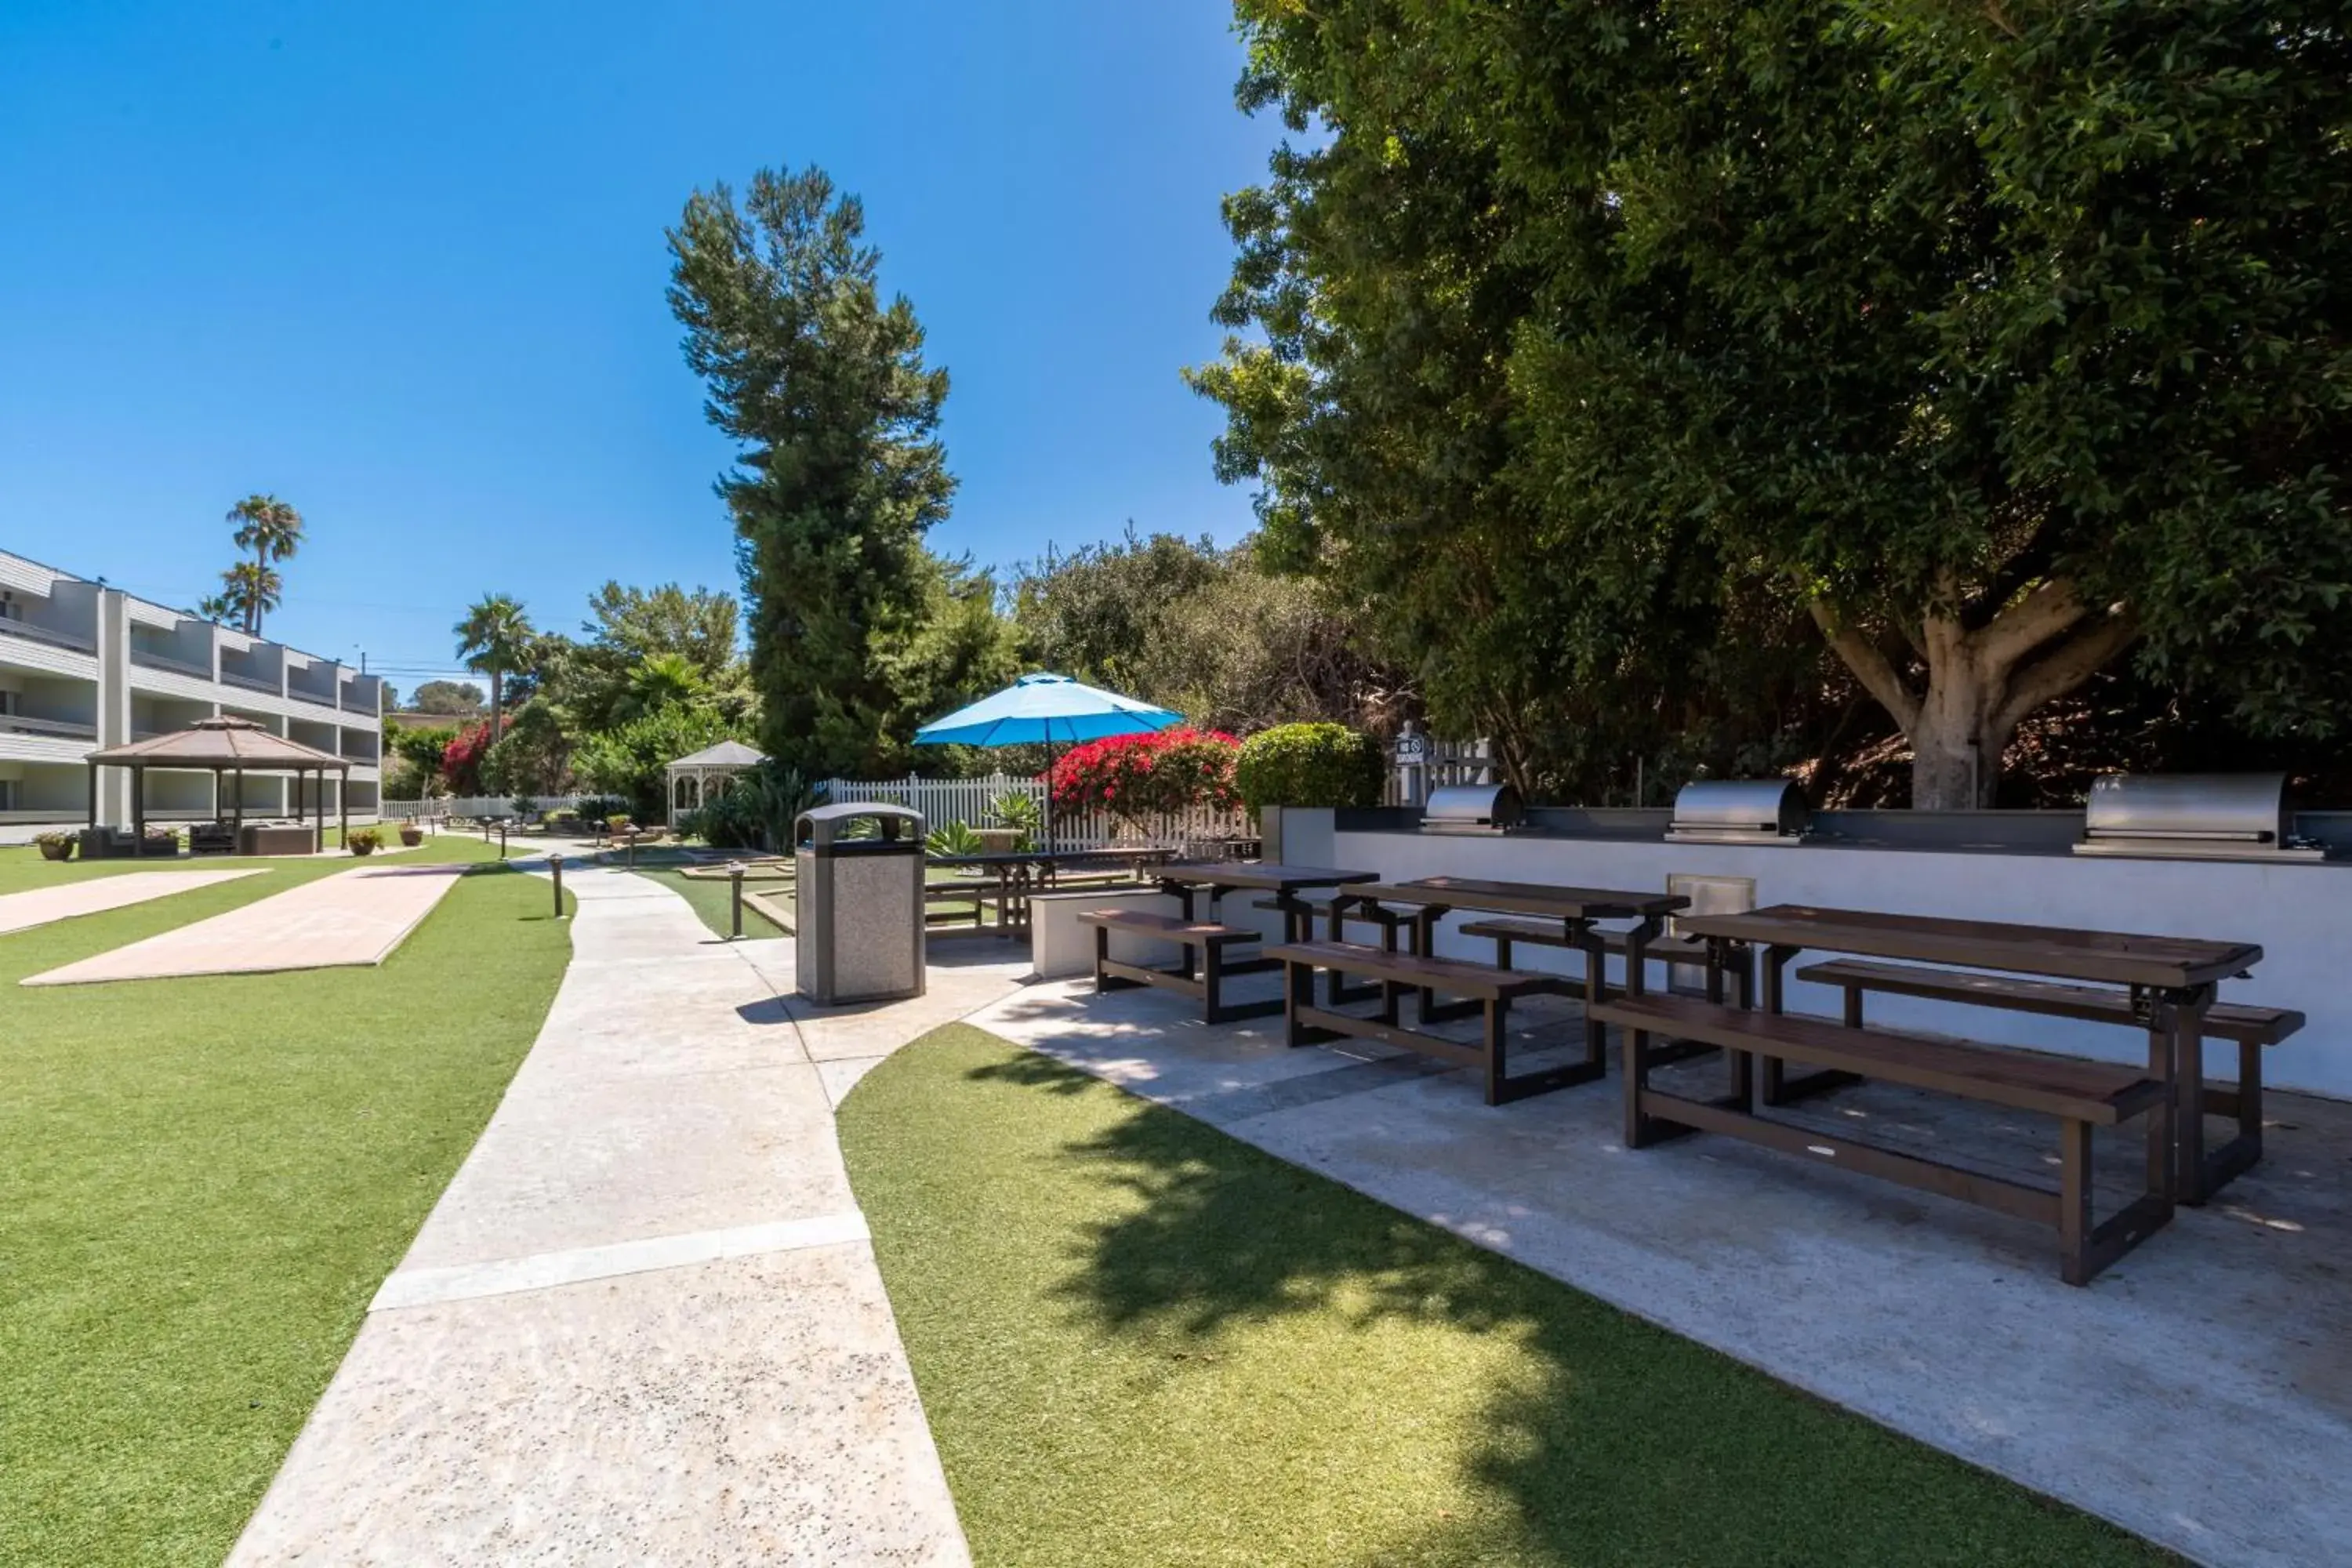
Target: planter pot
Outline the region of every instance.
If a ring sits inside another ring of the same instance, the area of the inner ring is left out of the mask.
[[[37,846],[44,859],[51,861],[63,862],[70,858],[74,848],[74,841],[67,840],[59,843],[42,843]]]
[[[404,847],[416,847],[423,842],[423,834],[421,828],[411,826],[404,826],[399,830],[400,840]]]
[[[377,847],[373,842],[356,842],[348,846],[352,854],[357,857],[365,857],[373,854]]]
[[[996,854],[1008,854],[1016,850],[1021,836],[1020,830],[1010,828],[986,828],[974,831],[984,853]]]

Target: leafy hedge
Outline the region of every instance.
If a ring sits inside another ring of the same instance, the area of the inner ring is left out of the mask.
[[[1233,777],[1241,800],[1254,812],[1267,806],[1316,807],[1366,806],[1379,804],[1386,764],[1381,746],[1371,737],[1335,723],[1315,722],[1277,726],[1256,734],[1241,747]]]

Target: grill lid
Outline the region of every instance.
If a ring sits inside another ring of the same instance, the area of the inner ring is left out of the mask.
[[[1678,791],[1667,837],[1671,841],[1733,843],[1794,843],[1803,833],[1809,815],[1801,788],[1790,779],[1694,781]]]
[[[2321,859],[2321,850],[2294,841],[2284,773],[2105,775],[2094,780],[2085,808],[2085,835],[2076,852],[2224,858]]]
[[[1422,826],[1424,831],[1498,833],[1517,829],[1524,825],[1524,810],[1517,789],[1507,784],[1444,786],[1432,791],[1424,809]]]

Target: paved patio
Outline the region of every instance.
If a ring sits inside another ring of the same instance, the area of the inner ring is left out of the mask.
[[[460,866],[362,867],[320,879],[232,910],[23,980],[25,985],[54,985],[212,974],[273,972],[381,963],[465,874]]]
[[[179,893],[263,873],[267,867],[238,869],[141,872],[93,877],[75,882],[0,895],[0,936],[73,918],[120,909]]]
[[[1094,996],[1087,981],[1030,986],[971,1020],[1456,1232],[1824,1397],[2208,1563],[2290,1568],[2352,1562],[2352,1104],[2276,1095],[2267,1162],[2080,1290],[2059,1282],[2049,1232],[1959,1205],[1703,1135],[1640,1152],[1622,1149],[1617,1077],[1499,1109],[1484,1106],[1467,1074],[1372,1045],[1286,1050],[1276,1018],[1209,1028],[1182,998],[1150,990]],[[1870,1120],[1880,1137],[2046,1179],[2056,1136],[2044,1123],[1874,1085],[1813,1103],[1812,1114]],[[1528,1049],[1565,1044],[1578,1014],[1572,1003],[1528,1005]],[[2105,1151],[2113,1193],[2127,1189],[2137,1159],[2136,1136]]]
[[[944,947],[927,998],[881,1006],[817,1010],[793,997],[790,942],[719,942],[674,891],[619,870],[570,868],[565,883],[578,897],[573,960],[541,1035],[487,1130],[376,1300],[358,1338],[230,1559],[231,1563],[476,1564],[483,1562],[961,1564],[970,1561],[834,1137],[832,1108],[859,1075],[900,1043],[1011,992],[1021,971],[999,945],[960,964]]]

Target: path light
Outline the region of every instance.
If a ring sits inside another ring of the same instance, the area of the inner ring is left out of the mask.
[[[730,940],[740,940],[742,936],[743,885],[748,868],[742,860],[730,862],[728,868],[731,889],[731,926]]]
[[[561,853],[551,852],[548,857],[553,881],[554,917],[560,921],[563,916],[562,872],[563,861]]]
[[[502,817],[499,821],[499,837],[501,861],[506,860],[508,854],[507,843],[508,836],[508,820]]]

